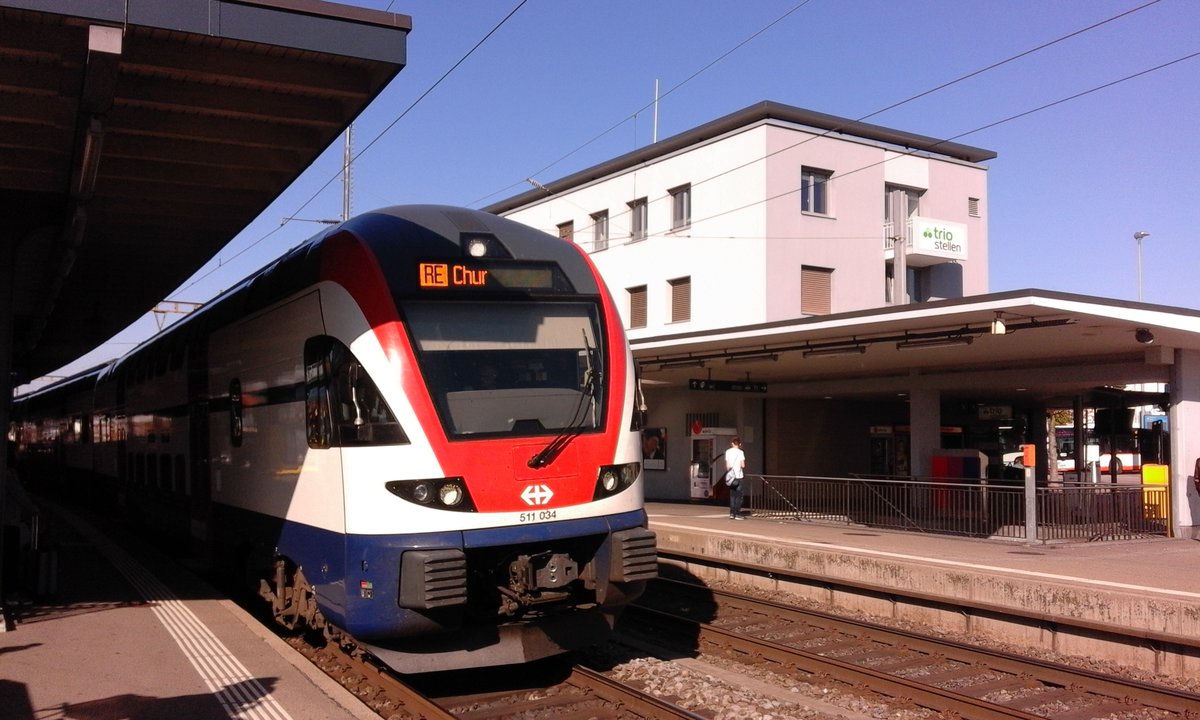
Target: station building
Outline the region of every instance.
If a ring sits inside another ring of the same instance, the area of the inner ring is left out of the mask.
[[[1163,449],[1155,459],[1170,463],[1173,531],[1187,535],[1200,532],[1200,503],[1190,461],[1200,457],[1200,438],[1189,439],[1185,428],[1200,429],[1200,312],[1040,290],[988,293],[987,165],[996,152],[766,101],[484,208],[579,244],[588,251],[618,301],[641,373],[650,433],[664,452],[647,459],[647,495],[657,500],[705,497],[730,434],[740,434],[752,469],[762,475],[843,477],[861,475],[930,478],[939,450],[978,451],[982,471],[996,477],[1024,444],[1036,447],[1038,481],[1058,478],[1053,411],[1067,408],[1080,418],[1143,406],[1161,409],[1164,420],[1154,427]],[[1077,467],[1085,467],[1081,439]]]

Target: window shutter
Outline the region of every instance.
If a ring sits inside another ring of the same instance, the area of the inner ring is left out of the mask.
[[[691,300],[691,293],[690,276],[669,281],[671,292],[671,322],[680,322],[689,321],[691,316],[690,304]]]
[[[824,315],[831,313],[831,284],[832,270],[807,266],[803,266],[801,281],[801,313],[812,315]]]
[[[643,328],[647,326],[647,290],[646,286],[641,286],[628,289],[630,306],[630,328]]]

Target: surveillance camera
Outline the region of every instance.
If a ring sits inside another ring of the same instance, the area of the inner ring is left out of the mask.
[[[1136,341],[1142,344],[1150,344],[1154,342],[1155,338],[1152,332],[1146,328],[1139,328],[1135,330],[1135,337]]]

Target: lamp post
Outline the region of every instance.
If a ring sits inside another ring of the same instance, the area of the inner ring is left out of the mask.
[[[1143,299],[1142,284],[1142,240],[1151,234],[1146,231],[1136,231],[1133,236],[1137,244],[1137,298],[1140,303]]]

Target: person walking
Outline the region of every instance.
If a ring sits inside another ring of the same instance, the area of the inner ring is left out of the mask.
[[[745,455],[741,447],[740,437],[735,436],[731,439],[729,448],[725,451],[724,458],[727,470],[725,480],[729,490],[730,512],[730,519],[742,520],[741,511],[744,496],[743,483],[745,464]]]

